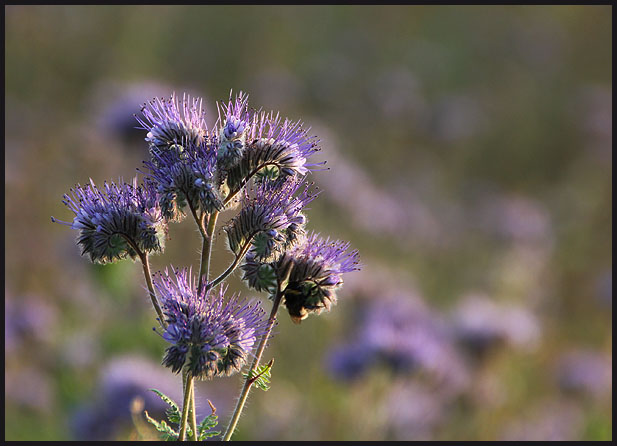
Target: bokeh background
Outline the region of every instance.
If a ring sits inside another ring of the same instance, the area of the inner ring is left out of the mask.
[[[152,439],[140,413],[133,421],[129,403],[140,394],[149,413],[161,417],[162,406],[146,389],[155,387],[179,400],[181,380],[159,364],[166,344],[152,329],[155,324],[139,264],[128,261],[108,266],[93,265],[79,255],[75,230],[50,222],[50,215],[69,222],[73,215],[60,201],[73,184],[132,177],[148,153],[133,116],[149,98],[185,92],[205,98],[211,126],[216,118],[215,101],[227,100],[230,90],[249,92],[250,105],[304,121],[321,140],[319,157],[332,169],[310,175],[323,191],[308,212],[310,228],[349,241],[361,252],[363,271],[350,274],[333,310],[294,326],[283,311],[265,359],[276,358],[270,392],[253,391],[235,438],[261,440],[566,439],[610,439],[612,435],[612,188],[611,6],[6,6],[5,11],[5,200],[5,427],[7,440]],[[152,258],[153,268],[198,265],[199,238],[192,221],[171,226],[166,253]],[[209,398],[226,426],[241,382],[238,376],[198,384],[198,411],[207,415]],[[214,251],[213,272],[222,271],[230,260],[222,236]],[[235,275],[230,285],[248,297],[254,296]]]

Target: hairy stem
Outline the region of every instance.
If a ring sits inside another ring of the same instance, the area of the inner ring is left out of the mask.
[[[150,270],[148,254],[142,252],[137,246],[131,239],[130,237],[125,234],[120,234],[126,241],[129,245],[138,255],[142,264],[145,280],[149,291],[149,295],[152,303],[157,314],[160,322],[163,328],[167,328],[167,324],[164,317],[157,298],[156,295],[153,284]]]
[[[209,216],[208,225],[203,235],[200,269],[199,275],[198,290],[201,291],[204,284],[208,282],[212,246],[214,241],[214,232],[219,212],[215,211]]]
[[[267,162],[261,164],[250,172],[240,183],[235,189],[228,194],[223,203],[225,205],[227,205],[242,189],[257,172],[263,168],[270,165],[274,165],[278,167],[278,164],[273,162]]]
[[[190,415],[190,422],[192,433],[192,441],[198,441],[197,425],[196,420],[195,396],[195,387],[194,382],[191,390],[190,403],[191,407],[190,408],[191,417]]]
[[[250,247],[250,243],[253,237],[250,237],[242,248],[239,254],[237,255],[232,263],[222,274],[211,282],[207,283],[206,289],[209,290],[216,286],[227,278],[235,269],[239,263],[244,257]]]
[[[286,272],[283,280],[278,282],[277,290],[265,333],[262,337],[254,359],[248,373],[236,406],[233,414],[222,441],[230,441],[238,422],[252,385],[255,381],[253,377],[254,373],[257,369],[276,319],[276,315],[283,296],[282,284],[288,281],[291,268],[291,263]]]
[[[187,373],[184,388],[184,394],[182,412],[181,422],[179,435],[178,440],[180,441],[184,441],[186,436],[187,422],[191,396],[193,389],[193,376]]]
[[[188,206],[202,236],[203,237],[205,236],[205,232],[203,224],[204,218],[205,213],[202,213],[201,217],[198,217],[196,210],[193,207],[190,202],[189,200],[188,202]]]
[[[167,324],[164,317],[157,298],[155,293],[150,270],[149,262],[147,254],[140,254],[140,257],[142,264],[145,278],[151,300],[160,322],[163,328],[167,328]]]

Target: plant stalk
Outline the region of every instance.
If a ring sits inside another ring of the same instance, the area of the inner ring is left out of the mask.
[[[209,274],[209,270],[212,246],[214,241],[214,232],[219,212],[215,211],[208,217],[208,226],[202,235],[203,235],[201,258],[198,286],[198,291],[201,292],[204,283],[208,284]]]
[[[184,388],[184,394],[182,412],[181,422],[179,435],[178,440],[181,441],[185,441],[187,424],[188,415],[191,397],[193,389],[193,378],[191,374],[186,374],[186,380]]]
[[[149,262],[147,254],[140,254],[140,258],[143,266],[143,270],[151,301],[158,316],[160,322],[163,328],[167,328],[167,324],[155,293],[150,270]]]
[[[262,337],[254,359],[248,373],[232,417],[222,441],[230,441],[238,422],[252,385],[255,381],[252,377],[257,369],[272,329],[276,320],[276,315],[282,299],[283,293],[281,284],[288,281],[291,268],[291,263],[282,281],[278,282],[277,290],[270,315],[268,321],[266,332]]]
[[[252,238],[252,236],[244,246],[241,250],[239,254],[237,255],[232,263],[222,274],[211,282],[206,285],[206,289],[209,290],[216,286],[226,279],[235,269],[239,263],[244,257],[251,246],[250,242]]]

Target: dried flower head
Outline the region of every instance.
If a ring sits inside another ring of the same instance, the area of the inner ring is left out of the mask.
[[[79,231],[77,243],[82,246],[82,255],[87,254],[94,263],[107,263],[130,257],[134,259],[140,253],[162,252],[167,231],[167,224],[158,205],[154,186],[148,182],[144,185],[137,185],[136,177],[131,184],[123,183],[105,183],[103,192],[90,179],[90,184],[83,187],[79,184],[71,190],[72,196],[65,194],[63,202],[76,214],[72,223],[64,222],[52,218],[53,221],[68,225]]]
[[[167,271],[157,274],[154,283],[161,298],[162,307],[168,325],[162,337],[172,345],[167,349],[162,363],[176,373],[185,367],[194,378],[207,379],[217,376],[228,376],[239,371],[245,364],[257,338],[266,333],[266,323],[263,309],[257,304],[248,305],[240,302],[238,294],[225,301],[225,288],[221,287],[218,293],[205,291],[199,292],[190,270],[184,269],[169,275]]]
[[[241,268],[245,271],[243,278],[249,286],[259,291],[264,290],[271,292],[279,281],[283,280],[283,276],[289,267],[291,267],[289,279],[283,292],[285,305],[293,321],[299,323],[311,313],[319,314],[323,309],[329,310],[332,304],[336,302],[336,296],[335,292],[343,283],[342,273],[360,269],[358,254],[356,250],[349,251],[350,243],[319,238],[318,234],[312,233],[307,235],[303,242],[283,253],[277,261],[268,263],[262,262],[254,255],[248,256]]]

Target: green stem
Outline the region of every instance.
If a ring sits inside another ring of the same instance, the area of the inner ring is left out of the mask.
[[[190,411],[191,412],[190,421],[192,432],[192,440],[194,441],[198,441],[197,425],[196,420],[195,396],[195,385],[193,384],[191,391],[191,395],[190,402],[191,406]]]
[[[291,269],[291,262],[284,275],[284,279],[278,282],[277,290],[265,333],[262,337],[252,364],[250,368],[232,417],[222,441],[229,441],[235,430],[252,385],[254,381],[253,377],[254,373],[257,369],[272,329],[276,320],[276,315],[282,299],[283,293],[281,284],[288,281]]]
[[[201,291],[204,283],[208,282],[212,246],[214,241],[214,232],[219,212],[215,210],[210,216],[208,220],[208,225],[203,234],[203,238],[202,247],[200,269],[199,275],[198,290]],[[212,287],[208,287],[209,290]]]
[[[223,202],[223,205],[226,206],[242,189],[257,172],[265,167],[270,165],[274,165],[278,167],[278,164],[274,162],[266,162],[261,164],[257,167],[252,170],[240,183],[236,189],[230,192]]]
[[[184,387],[184,395],[182,411],[182,415],[179,435],[178,440],[181,441],[185,441],[186,434],[187,422],[191,396],[193,388],[193,376],[187,373],[186,376],[186,381]]]
[[[189,200],[188,205],[188,206],[192,214],[197,225],[201,235],[204,236],[203,218],[205,214],[203,212],[201,218],[198,217],[196,212]]]
[[[150,269],[149,262],[147,254],[140,254],[140,258],[143,266],[143,270],[151,301],[158,316],[160,322],[163,328],[167,328],[167,324],[164,317],[154,290]]]
[[[247,241],[243,247],[240,252],[236,257],[233,262],[222,274],[211,282],[206,285],[206,290],[209,290],[216,286],[227,278],[235,269],[240,261],[243,259],[251,245],[250,242],[252,239],[252,237],[247,240]]]
[[[163,328],[167,328],[167,324],[164,317],[157,298],[156,295],[153,284],[150,270],[148,254],[142,252],[137,246],[131,239],[128,235],[121,233],[120,234],[127,242],[132,249],[136,252],[139,257],[142,264],[145,280],[149,291],[149,295],[152,303],[157,314],[160,322]]]

